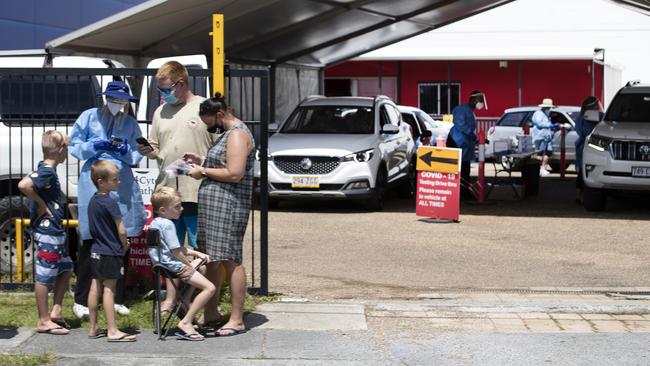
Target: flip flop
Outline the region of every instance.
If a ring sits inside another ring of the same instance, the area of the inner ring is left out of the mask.
[[[174,334],[178,337],[176,338],[188,341],[203,341],[205,337],[198,333],[191,333],[177,332]]]
[[[96,335],[88,335],[88,339],[97,339],[105,337],[107,337],[107,329],[99,329]]]
[[[125,334],[120,337],[117,338],[113,338],[107,337],[107,341],[110,342],[135,342],[137,339],[135,335],[134,335]]]
[[[59,335],[68,335],[70,331],[63,327],[59,326],[51,328],[47,329],[36,329],[37,334],[38,333],[44,334]]]
[[[232,336],[245,333],[248,331],[245,329],[225,328],[223,327],[215,331],[215,336],[218,337],[225,337]],[[222,331],[225,331],[229,333],[223,334],[219,333]]]
[[[69,330],[71,327],[65,320],[64,318],[51,318],[51,321],[64,328]]]
[[[216,320],[213,320],[201,323],[202,322],[198,322],[197,324],[200,328],[207,329],[214,329],[216,330],[219,326],[223,325],[223,321],[220,319]]]

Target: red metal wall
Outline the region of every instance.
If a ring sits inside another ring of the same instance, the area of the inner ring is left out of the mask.
[[[447,82],[450,67],[450,81],[461,83],[461,101],[466,101],[473,90],[480,90],[486,93],[489,109],[477,112],[477,117],[499,117],[505,109],[518,106],[518,84],[519,64],[521,64],[522,105],[535,105],[541,103],[543,98],[552,98],[556,105],[579,105],[584,98],[591,94],[591,60],[523,60],[507,61],[507,67],[500,67],[497,60],[475,61],[350,61],[325,69],[325,77],[377,77],[380,62],[383,76],[400,76],[399,104],[418,106],[418,83],[423,82]],[[601,99],[602,75],[602,67],[596,64],[596,93]]]

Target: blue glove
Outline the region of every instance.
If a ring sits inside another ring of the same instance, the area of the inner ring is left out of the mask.
[[[95,150],[99,151],[102,150],[108,151],[112,151],[114,148],[113,144],[110,141],[106,140],[96,140],[98,141],[94,141],[93,145]]]
[[[129,150],[129,146],[128,141],[126,138],[123,143],[116,147],[114,147],[114,151],[115,151],[123,155],[127,154]]]

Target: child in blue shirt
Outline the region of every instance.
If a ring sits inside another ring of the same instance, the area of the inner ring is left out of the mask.
[[[157,247],[149,248],[149,255],[154,263],[163,265],[166,269],[175,274],[183,281],[201,291],[195,298],[185,315],[177,325],[180,331],[176,333],[177,338],[191,341],[202,341],[205,337],[195,331],[192,322],[197,311],[204,308],[209,299],[215,295],[216,289],[213,283],[196,270],[200,264],[209,262],[209,255],[181,245],[176,234],[174,220],[179,218],[183,210],[180,193],[169,187],[160,187],[153,193],[151,200],[154,212],[157,216],[148,227],[158,229],[160,233],[160,253]],[[188,254],[196,258],[192,262],[187,258]],[[188,300],[191,295],[188,291]]]
[[[136,336],[125,333],[119,330],[116,326],[114,305],[117,280],[124,275],[123,257],[128,249],[127,233],[117,201],[111,197],[110,193],[118,190],[120,183],[120,171],[114,163],[108,160],[98,160],[91,166],[91,179],[98,190],[90,200],[88,206],[88,214],[89,228],[92,239],[90,250],[90,265],[92,277],[92,282],[88,298],[89,318],[88,338],[100,338],[106,336],[109,342],[131,342],[136,341]],[[106,331],[99,328],[97,323],[98,311],[98,306],[100,294],[103,300],[103,304],[107,325]]]
[[[70,258],[66,238],[66,233],[62,223],[64,215],[64,208],[60,185],[56,171],[57,165],[65,161],[67,157],[68,137],[55,130],[49,130],[43,134],[42,139],[43,161],[39,162],[37,170],[22,179],[18,186],[21,192],[31,200],[30,209],[30,231],[37,248],[37,254],[35,266],[35,293],[38,312],[37,332],[58,335],[65,335],[69,333],[69,327],[63,318],[61,308],[62,301],[73,270],[73,263]],[[48,288],[54,284],[53,307],[48,314]]]

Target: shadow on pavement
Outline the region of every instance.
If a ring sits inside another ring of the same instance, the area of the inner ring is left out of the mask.
[[[585,210],[583,206],[575,201],[576,196],[575,177],[571,175],[564,179],[553,175],[540,180],[539,195],[519,200],[499,200],[489,199],[486,204],[480,205],[474,202],[462,202],[460,211],[461,215],[503,216],[526,217],[556,217],[598,219],[650,220],[650,195],[637,194],[628,192],[615,194],[608,198],[606,211],[600,212],[590,212]],[[369,213],[362,202],[341,200],[333,201],[322,201],[301,200],[297,201],[281,201],[279,207],[270,211],[297,212],[316,212],[325,214],[358,213]],[[415,213],[415,199],[400,198],[396,192],[388,191],[385,200],[385,206],[383,212],[392,213]]]

